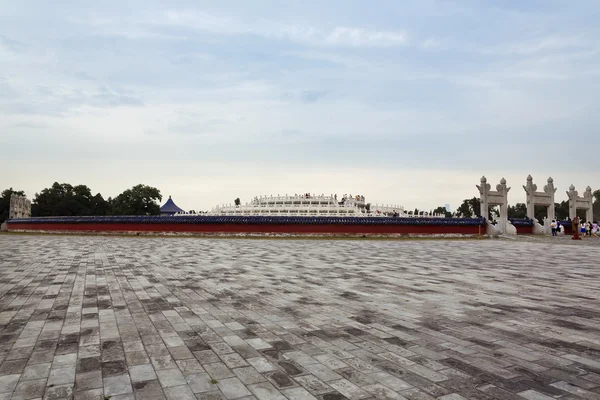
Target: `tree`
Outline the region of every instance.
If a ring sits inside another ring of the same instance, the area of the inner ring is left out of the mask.
[[[508,206],[508,217],[511,218],[527,218],[527,207],[525,203],[517,203],[513,206]]]
[[[543,205],[537,206],[537,204],[534,208],[534,217],[539,223],[543,223],[544,218],[547,218],[548,213],[547,208],[546,206],[541,206]]]
[[[445,217],[448,218],[452,217],[452,213],[448,211],[445,207],[440,207],[442,206],[438,207],[431,212],[434,214],[444,214]]]
[[[241,203],[241,201],[239,197],[235,199],[234,202],[236,207],[239,207]]]
[[[157,201],[162,201],[162,196],[159,189],[150,186],[139,184],[127,190],[117,196],[112,202],[112,211],[114,215],[160,215],[160,207]]]
[[[10,200],[12,194],[23,196],[26,194],[22,191],[16,191],[11,188],[5,190],[1,192],[0,197],[0,224],[7,220],[9,216]]]
[[[111,211],[110,209],[110,205],[108,201],[104,200],[103,196],[98,192],[91,200],[90,215],[99,216],[110,215]]]
[[[91,190],[85,185],[81,185],[73,186],[67,183],[60,184],[56,182],[49,188],[43,189],[40,193],[36,193],[32,205],[32,216],[76,216],[89,215],[91,210],[92,202],[92,197]]]
[[[462,204],[458,208],[455,214],[458,217],[471,217],[472,215],[479,216],[481,215],[481,207],[479,198],[475,197],[463,200]],[[488,215],[485,217],[489,220],[493,220],[495,217],[499,216],[499,212],[494,207],[490,207],[488,211]]]
[[[462,204],[457,208],[456,215],[458,217],[471,217],[472,215],[479,216],[480,214],[480,202],[478,198],[474,197],[472,198],[463,200]]]
[[[114,201],[113,201],[112,197],[108,197],[106,200],[106,204],[107,210],[106,215],[114,215],[113,208]]]
[[[366,203],[365,205],[365,209],[367,213],[369,213],[371,208],[371,203]]]
[[[456,216],[460,218],[461,217],[469,217],[472,215],[472,211],[468,199],[464,199],[462,203],[457,209],[455,213]]]
[[[555,210],[556,218],[559,220],[567,220],[569,216],[569,206],[568,201],[563,201],[560,203],[555,203]]]

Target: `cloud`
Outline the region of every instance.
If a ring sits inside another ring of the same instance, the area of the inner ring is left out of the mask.
[[[203,12],[191,11],[169,11],[165,20],[155,21],[159,24],[183,26],[199,31],[222,35],[255,35],[271,39],[288,40],[299,43],[321,46],[346,47],[390,47],[403,46],[407,44],[407,35],[403,32],[366,29],[357,27],[337,26],[330,28],[317,27],[309,25],[286,24],[265,20],[260,20],[254,23],[250,23],[228,17],[223,17]]]
[[[373,47],[392,47],[405,45],[407,41],[406,35],[402,33],[360,29],[356,28],[337,27],[324,37],[324,43],[336,46]]]
[[[324,97],[327,93],[327,91],[318,91],[312,90],[314,91],[304,91],[302,92],[300,97],[303,102],[308,103],[313,103]]]
[[[65,116],[69,112],[81,107],[97,107],[102,108],[126,106],[140,106],[144,103],[135,93],[124,89],[90,85],[81,85],[75,86],[51,84],[35,85],[19,80],[0,80],[0,114],[9,115],[15,114],[20,115],[44,115]]]
[[[283,100],[299,101],[306,104],[314,103],[325,97],[329,92],[325,90],[300,90],[296,92],[285,91],[281,96]]]
[[[22,52],[25,48],[25,45],[19,41],[13,40],[5,36],[1,35],[0,36],[0,49],[2,49],[9,52],[18,53]]]
[[[12,127],[30,129],[42,129],[47,128],[47,125],[39,123],[37,123],[22,121],[23,122],[19,122],[12,124]]]
[[[438,39],[431,38],[425,40],[421,43],[421,47],[425,49],[435,49],[440,47],[441,45],[441,41]]]
[[[541,52],[550,51],[580,49],[590,46],[586,41],[576,37],[549,36],[536,40],[513,45],[508,48],[508,52],[519,54],[533,54]]]
[[[552,35],[543,37],[529,38],[512,42],[499,44],[494,46],[486,46],[478,49],[481,53],[498,56],[531,56],[543,54],[565,54],[567,57],[571,53],[590,49],[594,46],[589,41],[580,37],[570,36],[561,36]]]
[[[135,94],[129,93],[127,91],[105,87],[99,87],[96,91],[82,95],[80,98],[84,104],[102,107],[115,107],[124,105],[131,106],[141,106],[143,103],[140,98],[135,96]]]
[[[102,34],[108,36],[112,36],[121,37],[132,40],[163,40],[182,41],[190,39],[185,36],[164,34],[155,32],[151,32],[142,30],[136,31],[113,31]]]

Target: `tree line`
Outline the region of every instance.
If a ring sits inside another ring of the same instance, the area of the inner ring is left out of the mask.
[[[32,216],[38,217],[53,216],[99,216],[122,215],[160,215],[160,207],[159,202],[163,199],[159,189],[142,184],[138,184],[124,191],[114,198],[109,197],[105,199],[100,193],[93,195],[91,189],[85,185],[75,185],[55,182],[51,187],[47,188],[36,194],[32,200]],[[9,188],[1,192],[0,201],[0,224],[8,218],[11,194],[24,195],[24,192]]]

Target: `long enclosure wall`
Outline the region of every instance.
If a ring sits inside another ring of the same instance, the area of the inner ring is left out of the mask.
[[[209,233],[271,233],[294,234],[334,234],[429,235],[441,234],[476,235],[485,234],[485,220],[481,218],[344,218],[316,217],[236,217],[191,216],[157,217],[56,217],[19,219],[9,220],[8,227],[10,231],[115,232],[170,232]]]

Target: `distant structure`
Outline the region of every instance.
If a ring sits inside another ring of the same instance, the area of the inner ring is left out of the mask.
[[[527,217],[534,221],[534,227],[535,225],[534,233],[542,233],[551,234],[551,221],[556,219],[555,210],[555,193],[557,189],[554,187],[553,178],[551,177],[547,178],[547,183],[544,187],[542,192],[537,192],[538,186],[533,183],[533,179],[531,175],[528,175],[526,185],[523,185],[526,195]],[[544,220],[542,231],[538,232],[536,231],[538,224],[538,222],[535,217],[535,206],[543,206],[547,209],[547,214]]]
[[[577,215],[577,210],[585,210],[586,214],[585,221],[593,221],[593,195],[592,190],[590,186],[587,187],[582,197],[581,198],[573,185],[571,185],[568,192],[566,192],[569,199],[569,218],[572,219]]]
[[[208,214],[227,216],[238,215],[251,216],[295,216],[318,217],[410,217],[402,205],[378,204],[366,203],[364,196],[360,195],[345,194],[338,199],[337,193],[332,195],[304,193],[303,194],[268,196],[258,196],[246,204],[234,205],[222,205],[214,207]],[[425,217],[444,217],[444,215],[432,215],[428,212],[422,212],[416,216]]]
[[[171,198],[171,196],[169,196],[169,198],[166,203],[162,206],[161,205],[160,211],[161,215],[173,215],[177,213],[182,213],[185,211],[184,210],[180,208],[175,204]]]
[[[480,185],[476,185],[480,193],[480,202],[481,216],[487,219],[490,206],[499,206],[500,210],[500,215],[498,219],[498,227],[493,229],[502,234],[516,234],[516,229],[508,223],[508,204],[507,195],[511,188],[506,186],[506,180],[502,178],[499,185],[496,185],[496,191],[491,191],[491,185],[487,181],[486,177],[482,176],[480,180]],[[490,225],[487,226],[491,229]]]
[[[445,207],[446,211],[452,213],[452,211],[450,207],[450,204],[446,203],[444,207]]]
[[[31,217],[31,201],[26,198],[26,196],[19,196],[21,195],[12,194],[10,199],[9,212],[9,219],[18,218],[27,218]]]

